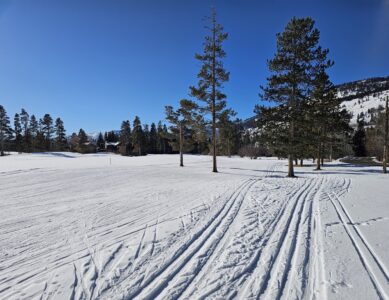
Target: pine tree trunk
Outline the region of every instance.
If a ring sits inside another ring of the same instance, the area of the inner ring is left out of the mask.
[[[288,177],[294,177],[293,159],[293,158],[292,154],[289,154],[288,157]]]
[[[213,101],[212,121],[212,133],[213,151],[213,168],[212,172],[218,172],[217,168],[216,155],[216,132],[215,109],[215,101]]]
[[[316,166],[316,170],[321,170],[321,143],[319,140],[318,144],[317,153]]]
[[[215,80],[216,74],[216,25],[214,22],[213,27],[213,46],[212,67],[212,108],[211,106],[212,112],[212,131],[213,153],[213,168],[212,172],[218,172],[217,168],[216,155],[216,102],[216,78]]]
[[[324,157],[322,155],[321,160],[321,166],[325,165],[324,164]]]
[[[294,122],[293,117],[290,122],[289,134],[289,138],[288,153],[289,151],[288,157],[289,161],[288,170],[288,177],[295,177],[294,173],[293,162],[293,154],[292,154],[294,149],[291,148],[293,148],[292,144],[294,140]],[[293,85],[291,98],[288,104],[292,106],[296,104],[294,103],[295,99],[295,88]]]
[[[385,114],[385,125],[384,140],[384,144],[383,163],[383,173],[387,173],[387,169],[388,151],[388,142],[389,120],[389,110],[388,106],[389,96],[386,97]]]
[[[291,144],[294,137],[294,123],[292,119],[289,132],[289,144],[288,165],[288,177],[295,177],[294,172],[293,163],[292,146]]]
[[[329,161],[332,162],[333,150],[333,146],[331,141],[329,149]]]
[[[183,128],[182,124],[180,124],[179,129],[179,144],[180,160],[180,167],[183,167],[184,166],[183,161]]]
[[[1,148],[0,152],[0,156],[4,156],[4,138],[2,135],[1,139],[1,143],[0,144]]]
[[[300,159],[300,165],[302,168],[303,164],[303,159]]]

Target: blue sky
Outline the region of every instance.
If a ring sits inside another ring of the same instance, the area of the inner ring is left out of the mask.
[[[237,0],[214,1],[170,0],[163,1],[107,0],[0,0],[0,102],[11,116],[23,108],[41,118],[46,111],[54,117],[61,116],[69,133],[83,127],[87,132],[119,128],[121,121],[139,115],[143,123],[164,120],[164,105],[175,105],[180,98],[188,97],[189,86],[195,83],[199,65],[194,58],[195,52],[200,52],[204,35],[203,17],[208,15],[212,6],[216,7],[220,21],[230,36],[225,45],[227,56],[225,66],[231,73],[230,81],[224,85],[230,106],[237,111],[240,118],[252,117],[254,105],[259,102],[259,86],[265,84],[268,73],[265,61],[273,56],[276,42],[275,34],[281,32],[291,17],[313,16],[321,33],[321,45],[330,48],[330,57],[336,62],[330,73],[334,84],[376,76],[389,76],[389,0],[300,0],[296,1],[284,0],[261,1]]]

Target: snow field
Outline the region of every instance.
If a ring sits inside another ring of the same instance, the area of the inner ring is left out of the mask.
[[[184,156],[185,168],[179,168],[177,155],[155,155],[133,158],[110,155],[83,155],[64,153],[43,153],[31,155],[13,155],[0,159],[0,299],[303,299],[387,299],[389,292],[389,233],[388,229],[389,211],[387,176],[380,174],[377,167],[357,167],[336,162],[330,164],[321,172],[313,172],[313,165],[296,169],[297,179],[286,178],[286,162],[275,159],[252,160],[237,158],[219,158],[219,174],[210,173],[211,159],[205,156]]]

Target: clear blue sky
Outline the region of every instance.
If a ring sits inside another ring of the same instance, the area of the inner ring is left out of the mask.
[[[83,127],[87,132],[119,128],[121,121],[139,115],[143,123],[164,119],[164,105],[174,105],[180,99],[188,96],[189,86],[195,83],[199,65],[194,58],[194,52],[200,52],[204,34],[203,17],[209,14],[211,6],[215,5],[221,22],[230,36],[225,45],[227,55],[225,66],[231,73],[230,81],[224,85],[230,106],[236,110],[240,118],[252,117],[254,105],[259,101],[259,86],[264,84],[267,75],[266,60],[273,56],[275,49],[275,34],[282,31],[289,19],[294,16],[313,16],[322,35],[321,44],[330,49],[330,56],[336,62],[331,72],[333,82],[338,83],[375,76],[389,76],[389,0],[313,0],[299,1],[281,0],[263,1],[227,0],[223,1],[181,0],[152,1],[118,0],[0,0],[0,102],[12,117],[23,107],[41,118],[46,111],[54,117],[61,116],[69,133]]]

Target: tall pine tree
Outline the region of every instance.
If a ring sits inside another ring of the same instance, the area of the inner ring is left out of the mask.
[[[150,152],[150,153],[155,154],[157,153],[157,139],[158,141],[157,133],[157,129],[155,123],[151,123],[149,136]]]
[[[14,117],[14,127],[15,141],[14,139],[15,145],[15,150],[18,152],[22,152],[22,140],[23,138],[22,133],[22,129],[20,121],[20,116],[17,112]]]
[[[236,113],[230,110],[226,110],[222,113],[220,117],[219,130],[219,138],[220,142],[219,149],[220,147],[220,152],[230,157],[234,151],[235,145],[234,146],[234,141],[236,141],[236,134],[237,134],[235,125],[233,121],[231,120],[230,116],[232,116],[236,115]]]
[[[192,96],[205,103],[202,107],[202,111],[211,115],[212,137],[213,172],[217,172],[217,163],[216,159],[217,153],[217,139],[216,130],[218,121],[226,106],[226,96],[222,91],[223,83],[229,80],[229,73],[224,68],[222,60],[226,55],[226,54],[222,47],[223,42],[227,39],[228,34],[223,32],[223,27],[217,23],[216,15],[216,11],[213,9],[210,19],[210,26],[205,27],[209,31],[209,35],[205,37],[203,52],[202,54],[196,54],[196,59],[200,61],[202,66],[198,75],[199,81],[197,87],[190,87],[191,93]]]
[[[37,138],[39,131],[39,124],[35,116],[36,115],[31,115],[30,120],[30,126],[31,144],[31,151],[36,151],[37,142]]]
[[[45,142],[45,146],[46,150],[51,150],[52,136],[52,135],[54,132],[53,124],[53,120],[50,114],[45,114],[42,120],[41,125],[42,126],[41,129],[44,136]]]
[[[0,107],[0,156],[4,156],[4,153],[5,143],[9,141],[12,134],[12,130],[10,126],[10,122],[9,118],[5,109],[1,104]]]
[[[77,147],[79,152],[82,153],[83,153],[87,152],[87,148],[88,138],[85,131],[82,129],[80,129],[78,135],[78,147]]]
[[[363,157],[366,156],[366,134],[364,126],[365,126],[364,120],[365,119],[362,118],[358,119],[358,125],[357,130],[356,130],[352,139],[352,146],[355,156],[359,157]]]
[[[138,116],[136,116],[133,122],[132,142],[134,149],[135,154],[139,155],[139,156],[143,154],[144,152],[144,148],[143,150],[144,144],[144,136],[142,127],[140,119]]]
[[[272,143],[276,143],[281,152],[286,154],[288,158],[288,177],[294,177],[293,160],[299,156],[299,146],[304,142],[306,123],[307,119],[305,115],[306,102],[309,98],[313,83],[312,76],[319,59],[323,58],[323,50],[318,44],[320,36],[319,30],[314,27],[315,22],[309,18],[293,18],[287,25],[284,32],[277,34],[277,50],[274,58],[268,61],[269,70],[272,74],[267,80],[267,86],[263,88],[263,100],[268,101],[275,102],[279,105],[271,109],[263,107],[257,107],[262,119],[269,121],[266,125],[271,132],[270,136],[273,140]]]
[[[195,119],[196,111],[198,107],[195,102],[185,99],[180,100],[180,105],[178,109],[174,110],[172,106],[165,106],[166,119],[172,124],[171,129],[172,132],[175,136],[178,143],[178,148],[180,156],[180,166],[182,167],[184,166],[183,161],[183,155],[185,144],[185,132],[188,126],[192,125]]]
[[[56,149],[60,151],[62,151],[66,149],[67,145],[66,132],[63,121],[59,118],[57,118],[55,122],[55,135],[56,133],[55,141]]]
[[[120,136],[120,140],[121,144],[120,151],[122,155],[130,155],[131,151],[131,132],[130,121],[128,120],[124,121],[123,121],[121,125]]]
[[[97,139],[96,144],[99,151],[103,150],[104,148],[105,150],[105,141],[102,133],[100,132]]]
[[[30,120],[28,112],[24,109],[22,108],[20,115],[20,119],[22,131],[23,140],[22,138],[22,147],[23,151],[28,152],[32,151],[31,150],[31,137],[29,125],[30,125],[29,122]]]

